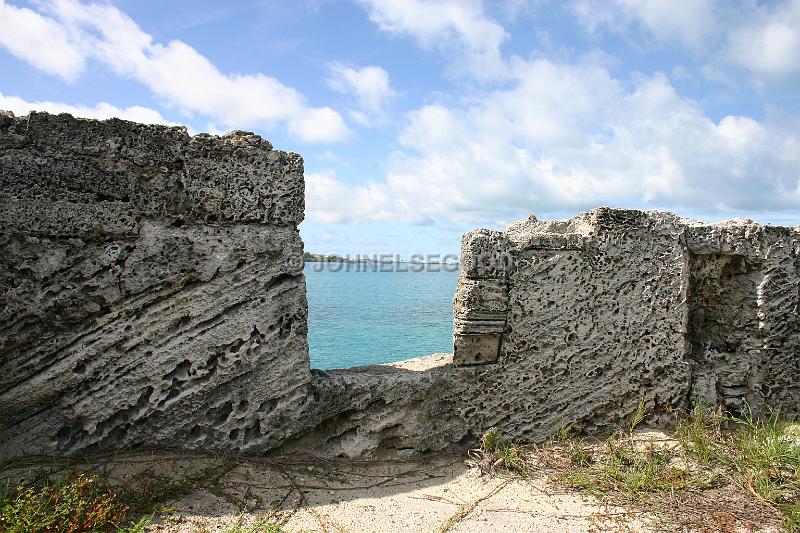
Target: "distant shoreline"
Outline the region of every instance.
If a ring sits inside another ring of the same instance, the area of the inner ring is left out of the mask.
[[[376,259],[365,257],[357,257],[353,258],[348,256],[340,256],[333,254],[321,254],[304,252],[303,258],[305,263],[326,263],[367,264],[406,264],[429,265],[439,265],[458,266],[460,262],[424,261],[411,261],[396,259]]]

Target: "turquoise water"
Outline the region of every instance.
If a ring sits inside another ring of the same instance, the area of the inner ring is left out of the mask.
[[[326,369],[392,362],[431,353],[452,351],[452,300],[459,272],[398,272],[362,271],[355,271],[355,264],[348,265],[351,271],[330,271],[319,263],[307,263],[304,269],[309,304],[308,335],[312,368]]]

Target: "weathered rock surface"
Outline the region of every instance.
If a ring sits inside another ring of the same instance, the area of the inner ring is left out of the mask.
[[[540,221],[533,217],[510,225],[503,233],[479,229],[464,235],[460,279],[454,301],[454,364],[440,355],[383,367],[367,367],[315,374],[318,413],[308,421],[309,430],[283,449],[313,450],[323,454],[359,455],[383,448],[440,450],[452,443],[472,443],[493,425],[514,439],[531,442],[547,438],[566,425],[590,433],[624,426],[642,398],[655,415],[649,421],[668,424],[674,420],[673,411],[701,403],[741,412],[746,403],[756,411],[775,406],[787,417],[800,415],[800,235],[796,229],[769,227],[741,221],[708,225],[666,213],[602,208],[580,214],[569,221]]]
[[[136,445],[237,447],[278,442],[305,395],[310,378],[306,339],[306,302],[302,263],[302,245],[296,225],[303,219],[304,196],[302,159],[298,155],[276,151],[258,136],[239,131],[222,137],[189,136],[184,129],[140,125],[113,119],[102,122],[36,113],[22,118],[0,117],[0,422],[0,441],[6,454],[62,453]]]
[[[688,359],[693,369],[691,400],[709,405],[720,404],[731,410],[744,410],[747,405],[758,408],[766,405],[779,408],[785,414],[798,415],[800,406],[800,231],[787,228],[761,226],[747,219],[713,225],[689,227],[686,236],[690,276],[688,338]]]
[[[537,441],[567,425],[588,432],[613,428],[627,419],[642,398],[660,421],[671,420],[670,411],[702,403],[733,409],[779,407],[788,417],[800,414],[800,228],[767,227],[745,220],[709,225],[665,213],[599,208],[565,221],[539,221],[532,215],[502,231],[474,230],[462,239],[461,277],[454,300],[454,352],[395,364],[323,372],[309,369],[303,251],[296,225],[303,219],[303,170],[300,156],[273,150],[268,142],[250,133],[190,137],[185,130],[111,120],[102,122],[36,113],[19,118],[0,113],[0,451],[6,457],[150,446],[257,451],[300,451],[330,456],[359,456],[391,449],[426,451],[474,441],[492,425],[518,441]]]
[[[631,414],[640,397],[658,414],[696,404],[721,405],[734,411],[775,407],[790,417],[800,413],[800,240],[797,229],[763,226],[744,220],[709,225],[665,213],[601,208],[581,214],[568,221],[539,221],[534,217],[510,225],[504,232],[492,234],[480,229],[465,236],[462,271],[455,302],[455,363],[473,364],[475,337],[496,338],[496,331],[482,333],[459,321],[460,317],[490,315],[496,324],[501,321],[496,298],[474,298],[476,284],[486,284],[488,270],[493,278],[507,280],[508,306],[496,365],[487,365],[484,376],[494,398],[479,405],[479,413],[502,413],[507,419],[468,422],[470,429],[495,424],[518,438],[536,440],[567,424],[589,431],[605,428]],[[489,270],[486,264],[502,265]],[[481,272],[472,265],[484,265]]]

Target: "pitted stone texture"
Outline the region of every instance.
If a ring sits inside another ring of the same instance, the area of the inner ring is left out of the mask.
[[[147,126],[115,120],[101,122],[39,113],[15,119],[6,114],[0,120],[0,300],[0,443],[4,457],[31,454],[63,454],[141,445],[220,449],[269,449],[299,431],[293,418],[307,398],[311,378],[308,361],[305,283],[302,273],[302,244],[296,225],[303,217],[302,160],[297,155],[274,151],[267,141],[241,131],[220,138],[204,135],[189,137],[182,128]]]
[[[749,221],[736,221],[726,223],[688,228],[687,241],[692,251],[689,331],[690,335],[689,358],[694,370],[692,400],[709,405],[721,405],[735,412],[744,412],[749,408],[757,411],[766,407],[779,408],[784,416],[796,416],[800,407],[800,319],[797,314],[800,303],[800,264],[797,259],[800,240],[797,232],[787,228],[765,227]]]
[[[136,124],[116,119],[101,121],[77,119],[65,114],[32,113],[24,118],[0,117],[0,206],[0,232],[70,237],[110,235],[129,236],[136,235],[141,218],[163,218],[178,223],[268,223],[282,225],[296,225],[303,220],[304,198],[302,159],[296,154],[274,151],[270,143],[249,132],[234,132],[221,137],[206,135],[189,136],[184,128]]]
[[[500,319],[504,320],[508,310],[508,289],[506,281],[490,279],[466,279],[461,282],[460,289],[454,297],[454,315],[457,319],[478,321],[483,320],[493,320]]]
[[[539,438],[570,423],[590,431],[620,423],[643,396],[650,407],[672,408],[683,404],[689,380],[689,365],[682,359],[685,339],[687,260],[680,241],[684,228],[672,217],[633,211],[600,209],[579,215],[565,224],[542,224],[531,227],[528,234],[515,225],[507,238],[514,243],[515,269],[509,277],[510,310],[499,361],[504,373],[520,381],[518,399],[508,398],[512,411],[526,421],[508,429],[524,438]]]
[[[535,442],[548,438],[565,425],[591,434],[624,426],[642,399],[653,412],[647,423],[672,423],[675,409],[685,409],[700,401],[736,409],[746,399],[757,410],[766,404],[780,407],[784,416],[796,416],[800,410],[797,387],[800,382],[800,318],[800,244],[797,230],[759,226],[743,221],[711,226],[665,213],[602,208],[580,214],[568,221],[539,221],[534,217],[511,225],[505,232],[475,231],[465,236],[465,253],[510,254],[513,264],[500,276],[469,276],[462,272],[454,305],[455,316],[471,317],[464,322],[478,325],[476,318],[499,317],[506,286],[508,305],[503,332],[480,335],[459,334],[464,323],[455,322],[456,363],[430,367],[421,364],[393,365],[392,370],[369,367],[316,374],[312,383],[313,399],[302,413],[308,431],[280,448],[332,455],[358,456],[384,449],[441,450],[454,443],[473,443],[491,426],[518,442]],[[501,340],[496,364],[469,365],[471,352],[476,362],[490,344],[492,334]]]
[[[313,371],[312,394],[304,409],[297,414],[299,425],[306,427],[306,432],[285,443],[278,451],[308,453],[326,456],[356,457],[374,454],[389,449],[420,451],[443,450],[458,442],[470,432],[466,426],[468,419],[463,412],[470,408],[464,401],[463,393],[473,388],[461,373],[451,365],[449,355],[440,354],[389,365],[368,366],[329,371]]]
[[[453,348],[454,360],[454,364],[462,366],[469,365],[479,365],[491,363],[495,363],[498,359],[502,332],[492,333],[483,332],[479,333],[466,333],[462,331],[454,335],[454,344]]]
[[[474,435],[493,425],[524,441],[542,439],[566,424],[589,433],[624,423],[641,398],[655,411],[655,420],[669,420],[668,411],[697,403],[720,404],[733,410],[743,408],[745,401],[756,410],[772,405],[791,417],[800,412],[800,320],[799,237],[795,229],[764,227],[746,219],[710,225],[664,213],[602,208],[579,214],[569,221],[539,221],[535,216],[510,225],[502,235],[475,231],[467,235],[491,235],[499,253],[510,253],[514,267],[506,271],[509,305],[497,364],[474,368],[475,390],[493,391],[486,400],[473,402],[477,413],[465,424]],[[469,296],[476,291],[476,281],[462,274],[455,299],[456,317],[481,314],[487,300]],[[474,358],[479,359],[485,347],[463,334],[464,323],[455,320],[454,332],[460,352],[454,361],[470,361],[470,340],[475,344]],[[479,413],[498,413],[484,418]]]
[[[508,297],[506,279],[509,273],[514,267],[508,244],[504,236],[500,232],[481,229],[466,233],[462,238],[462,249],[460,265],[460,287],[454,298],[454,335],[453,344],[454,364],[459,365],[470,365],[491,363],[496,361],[499,353],[500,335],[505,327],[505,319],[508,303]]]
[[[512,267],[509,260],[508,248],[506,240],[500,232],[483,229],[478,229],[467,233],[462,237],[461,248],[460,270],[463,277],[478,279],[488,278],[503,279]]]
[[[459,365],[485,364],[494,362],[498,359],[501,334],[505,328],[508,309],[508,288],[505,280],[491,279],[477,279],[463,278],[459,284],[459,288],[454,298],[454,335],[453,356],[454,364]]]
[[[424,451],[475,442],[491,426],[520,443],[544,439],[566,425],[590,433],[624,424],[642,398],[658,420],[673,418],[665,412],[704,401],[729,407],[777,405],[789,416],[798,414],[800,373],[800,240],[797,229],[763,227],[748,221],[708,225],[664,213],[600,208],[566,221],[540,221],[532,216],[501,231],[475,230],[463,238],[462,272],[454,302],[455,366],[449,359],[324,372],[309,370],[303,252],[297,226],[303,215],[302,161],[298,156],[275,151],[259,137],[240,132],[223,137],[188,136],[185,130],[112,121],[98,122],[41,114],[16,119],[0,112],[0,428],[1,455],[64,454],[132,446],[166,446],[259,452],[278,450],[349,456],[371,455],[387,448]]]

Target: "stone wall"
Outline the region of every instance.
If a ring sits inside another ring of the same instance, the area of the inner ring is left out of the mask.
[[[756,411],[775,406],[791,418],[800,414],[800,229],[769,227],[743,220],[711,225],[684,219],[668,213],[599,208],[565,221],[538,221],[534,215],[499,232],[481,229],[467,233],[462,240],[461,273],[454,301],[454,356],[434,356],[396,365],[317,373],[314,382],[320,411],[307,430],[284,449],[356,456],[385,448],[439,450],[453,443],[473,443],[489,428],[496,427],[515,440],[532,442],[547,438],[565,426],[590,434],[624,426],[642,399],[652,415],[647,422],[666,426],[674,421],[675,413],[700,403],[740,411],[748,405]]]
[[[710,225],[664,213],[600,208],[581,214],[568,221],[539,221],[533,216],[509,226],[503,233],[477,230],[464,236],[462,273],[455,302],[455,364],[488,363],[504,376],[492,384],[505,401],[504,410],[515,414],[513,421],[500,425],[517,437],[536,439],[569,423],[591,433],[629,416],[641,397],[665,422],[673,411],[701,403],[740,412],[748,406],[756,411],[775,406],[791,417],[800,414],[800,235],[797,228],[768,227],[744,219]]]
[[[303,170],[300,156],[273,150],[269,142],[247,132],[189,137],[184,129],[141,125],[115,120],[101,122],[35,113],[23,118],[0,115],[0,452],[6,457],[31,454],[62,454],[140,446],[359,456],[390,450],[429,451],[475,442],[490,426],[519,441],[540,441],[567,425],[590,434],[622,425],[642,399],[653,412],[652,423],[670,423],[673,411],[701,403],[733,409],[779,407],[790,417],[800,413],[800,229],[766,227],[745,220],[709,225],[663,213],[599,208],[565,221],[540,221],[532,216],[499,232],[482,229],[465,234],[462,242],[461,275],[454,301],[454,352],[394,364],[328,371],[310,370],[306,337],[306,301],[298,223],[303,220]]]
[[[36,113],[26,117],[0,116],[0,443],[5,455],[60,454],[133,445],[238,447],[279,441],[283,418],[305,397],[310,377],[306,336],[306,299],[301,257],[303,246],[296,226],[304,217],[303,160],[296,154],[275,151],[267,141],[244,131],[221,136],[189,136],[184,128],[140,125],[118,120],[98,121]]]
[[[800,227],[793,229],[763,226],[747,221],[708,226],[692,226],[687,229],[686,240],[689,256],[688,338],[686,355],[692,369],[691,401],[712,405],[720,404],[733,411],[742,411],[748,405],[757,409],[764,406],[774,406],[791,415],[800,414],[800,257]]]

